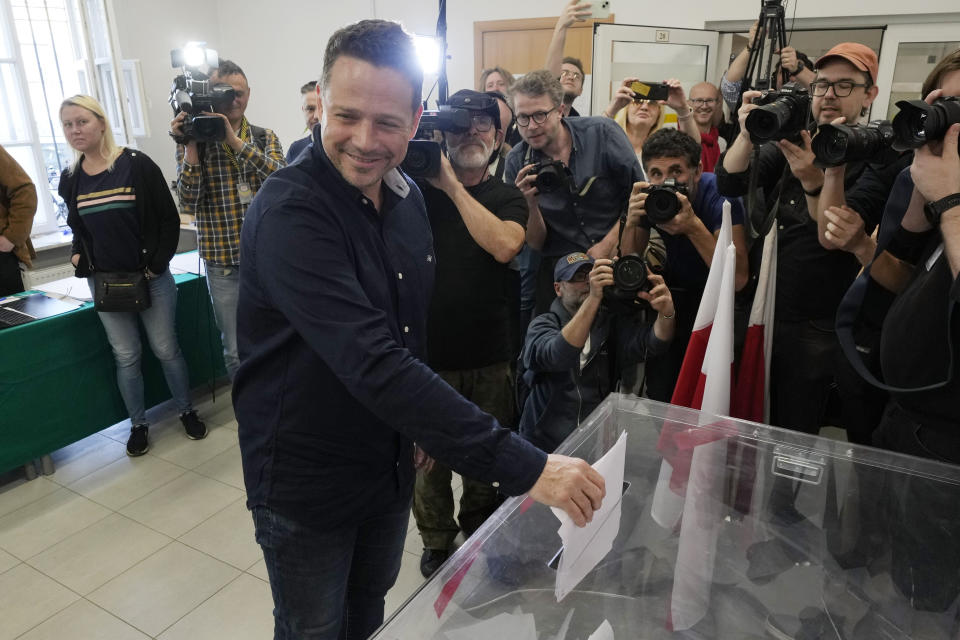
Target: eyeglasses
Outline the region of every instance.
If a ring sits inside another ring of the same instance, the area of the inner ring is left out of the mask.
[[[718,99],[714,98],[698,98],[694,99],[690,99],[689,102],[695,106],[699,107],[702,106],[712,106],[718,102]]]
[[[586,269],[583,269],[576,272],[568,281],[576,283],[581,282],[586,282],[589,276],[590,270]]]
[[[576,71],[562,70],[560,73],[560,77],[561,79],[569,77],[575,79],[573,80],[578,80],[583,78],[583,74]]]
[[[475,114],[471,115],[472,127],[479,132],[488,132],[493,126],[493,117],[487,114]]]
[[[812,95],[819,97],[825,96],[829,88],[832,87],[836,97],[846,97],[850,95],[855,87],[867,87],[867,83],[856,83],[849,81],[844,81],[830,82],[821,80],[817,80],[810,83],[810,88]]]
[[[525,114],[517,114],[515,119],[517,124],[522,127],[527,127],[532,119],[537,125],[545,123],[550,113],[556,110],[556,106],[547,111],[539,111],[529,115]]]

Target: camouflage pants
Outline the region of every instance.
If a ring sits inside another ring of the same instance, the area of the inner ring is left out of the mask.
[[[434,549],[449,549],[460,530],[468,537],[496,510],[500,503],[497,490],[488,484],[464,477],[458,517],[459,527],[454,518],[454,499],[451,483],[452,475],[451,470],[436,462],[430,473],[418,473],[416,478],[413,511],[425,548]],[[483,410],[491,414],[505,426],[509,426],[513,416],[513,392],[509,363],[504,362],[477,369],[456,371],[437,372],[446,382]]]

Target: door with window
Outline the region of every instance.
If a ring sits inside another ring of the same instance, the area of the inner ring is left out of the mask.
[[[879,92],[871,114],[872,119],[892,119],[899,110],[895,103],[901,100],[920,100],[922,83],[938,62],[948,54],[960,48],[960,23],[942,24],[892,25],[887,28],[879,61],[878,80]]]
[[[649,82],[661,82],[670,78],[678,78],[687,93],[693,85],[703,81],[718,82],[710,75],[717,66],[719,32],[715,31],[624,25],[598,24],[594,28],[593,51],[593,74],[590,101],[592,115],[600,115],[609,104],[624,77],[633,76]]]

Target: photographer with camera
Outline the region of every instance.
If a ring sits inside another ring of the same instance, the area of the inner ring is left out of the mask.
[[[821,126],[844,118],[847,123],[856,123],[866,112],[878,92],[875,82],[878,66],[876,53],[860,43],[839,43],[816,62],[816,78],[810,85],[812,102],[803,88],[789,83],[778,93],[745,92],[743,105],[738,114],[742,130],[732,146],[722,157],[716,173],[721,194],[735,196],[749,193],[751,181],[758,186],[757,204],[749,210],[753,227],[762,229],[769,224],[778,224],[778,253],[775,322],[771,375],[771,422],[775,425],[814,434],[819,432],[834,379],[837,351],[834,320],[839,302],[858,270],[855,258],[842,252],[829,251],[820,244],[817,224],[818,200],[824,181],[824,172],[814,164],[807,110],[810,104],[814,120]],[[865,162],[848,164],[844,186],[849,204],[875,221],[891,187],[879,171],[868,170]]]
[[[525,197],[530,211],[526,237],[527,243],[543,255],[537,275],[536,313],[547,311],[554,296],[553,269],[559,257],[575,251],[582,251],[596,258],[613,257],[618,242],[619,216],[624,211],[633,184],[643,179],[643,172],[627,136],[615,122],[605,117],[562,118],[559,112],[564,90],[548,70],[540,70],[529,73],[516,81],[511,90],[511,98],[523,141],[508,154],[504,180],[515,183]]]
[[[675,311],[670,289],[665,285],[662,277],[646,270],[647,284],[636,292],[636,298],[647,302],[658,315],[652,324],[641,323],[639,314],[620,314],[611,312],[604,303],[605,293],[615,286],[614,262],[604,258],[596,260],[580,251],[559,258],[554,269],[554,297],[549,311],[534,319],[528,330],[521,358],[525,386],[529,389],[520,420],[520,434],[543,450],[553,451],[608,394],[616,390],[620,373],[627,366],[641,362],[644,358],[664,352],[675,333]]]
[[[668,350],[655,358],[648,358],[646,368],[648,398],[666,402],[671,399],[706,283],[722,221],[724,199],[718,192],[715,174],[702,171],[701,146],[689,136],[675,129],[661,129],[650,136],[642,152],[642,159],[648,182],[635,183],[630,200],[624,234],[625,241],[635,239],[637,251],[642,254],[649,240],[650,230],[655,226],[666,247],[665,281],[671,290],[677,311],[676,334]],[[732,239],[736,247],[735,287],[739,291],[746,285],[749,276],[743,220],[744,210],[739,198],[731,198]],[[635,248],[628,242],[623,242],[624,252]]]
[[[509,265],[523,246],[528,206],[519,190],[488,173],[487,160],[504,136],[497,99],[490,95],[463,89],[449,97],[448,106],[470,112],[471,127],[462,133],[443,132],[448,154],[441,157],[440,174],[420,182],[433,237],[437,268],[427,323],[428,364],[448,384],[504,424],[514,424],[514,402],[510,366],[516,356],[515,334],[518,309],[518,275]],[[436,463],[416,476],[413,511],[424,545],[420,568],[425,577],[431,576],[450,555],[455,538],[462,528],[465,538],[473,534],[499,504],[497,488],[464,476],[458,526],[455,519],[450,467]]]
[[[250,96],[250,89],[245,74],[239,66],[228,60],[220,60],[219,67],[209,76],[212,85],[225,84],[232,88],[232,101],[217,104],[217,113],[204,112],[205,116],[216,116],[223,121],[225,136],[221,142],[198,142],[195,138],[176,145],[177,189],[183,213],[195,216],[200,257],[205,261],[207,284],[224,348],[224,361],[229,377],[233,379],[239,363],[236,334],[237,303],[239,287],[241,225],[247,208],[263,182],[272,173],[286,164],[280,143],[273,131],[251,125],[244,115]],[[189,114],[182,110],[171,122],[171,135],[182,140],[188,133],[184,126]]]

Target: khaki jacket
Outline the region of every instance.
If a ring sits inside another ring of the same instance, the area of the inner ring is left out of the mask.
[[[22,167],[0,146],[0,233],[15,245],[14,252],[17,257],[28,266],[32,266],[32,258],[36,257],[30,238],[32,225],[38,202],[36,188]]]

